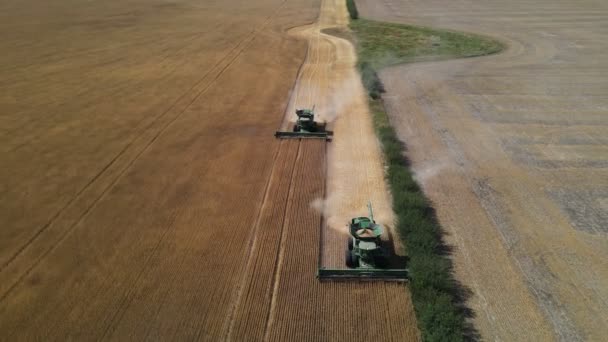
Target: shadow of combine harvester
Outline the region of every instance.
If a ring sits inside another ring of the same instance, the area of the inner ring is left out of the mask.
[[[278,138],[307,139],[324,139],[331,141],[334,132],[326,130],[326,123],[319,123],[314,120],[314,105],[312,109],[296,109],[296,114],[298,118],[291,131],[277,131],[274,136]]]

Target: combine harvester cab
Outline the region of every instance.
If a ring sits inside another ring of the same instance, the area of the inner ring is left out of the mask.
[[[390,262],[390,256],[388,251],[383,245],[384,243],[381,238],[383,231],[383,227],[374,221],[372,207],[368,203],[369,217],[361,217],[353,218],[349,224],[349,236],[345,253],[345,263],[348,269],[329,269],[319,266],[318,273],[319,280],[371,280],[394,281],[403,282],[407,281],[407,270],[404,268],[389,268]]]
[[[275,133],[275,137],[280,138],[290,138],[294,139],[309,138],[323,139],[330,140],[334,133],[326,130],[326,124],[314,121],[314,106],[313,109],[297,109],[296,114],[298,118],[291,131],[278,131]]]

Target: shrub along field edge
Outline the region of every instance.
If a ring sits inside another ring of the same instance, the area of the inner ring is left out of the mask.
[[[346,0],[347,6],[348,11],[351,19],[358,19],[358,12],[354,0]]]
[[[385,91],[376,70],[385,66],[416,61],[478,56],[499,52],[504,48],[501,43],[485,37],[440,30],[359,19],[353,0],[346,0],[352,21],[350,27],[354,34],[358,57],[358,67],[363,83],[367,90],[376,133],[381,143],[387,169],[386,175],[392,194],[394,211],[397,218],[397,230],[408,254],[409,282],[418,325],[424,341],[462,341],[472,330],[465,321],[466,310],[463,305],[462,289],[453,277],[452,264],[442,239],[443,233],[430,203],[414,179],[405,152],[406,146],[398,137],[386,112],[381,95]]]

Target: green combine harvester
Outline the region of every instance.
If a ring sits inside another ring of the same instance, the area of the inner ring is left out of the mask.
[[[275,133],[275,137],[280,138],[313,138],[330,140],[334,133],[326,130],[326,124],[314,121],[314,105],[312,109],[296,109],[297,120],[293,127],[293,130],[289,132],[282,131],[278,131]]]
[[[318,278],[322,280],[326,279],[343,280],[355,279],[362,280],[407,281],[407,270],[404,268],[389,268],[390,264],[390,255],[387,249],[383,245],[384,243],[381,238],[383,231],[382,226],[376,223],[373,218],[373,212],[371,203],[368,204],[369,213],[369,217],[360,217],[352,218],[349,226],[349,236],[345,253],[345,263],[348,268],[344,269],[329,269],[321,267],[318,270]]]

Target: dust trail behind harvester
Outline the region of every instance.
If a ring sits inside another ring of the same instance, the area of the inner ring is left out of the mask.
[[[293,34],[309,39],[309,49],[307,59],[301,70],[298,81],[294,90],[283,126],[288,127],[288,123],[295,118],[293,114],[296,108],[311,108],[314,104],[318,119],[329,123],[329,129],[334,131],[334,139],[328,146],[328,173],[326,198],[315,200],[310,206],[323,212],[326,224],[323,231],[321,256],[323,267],[344,268],[344,251],[346,247],[347,223],[352,217],[367,215],[367,202],[372,201],[376,221],[390,229],[394,224],[389,193],[385,182],[382,156],[378,141],[375,135],[367,103],[366,94],[355,67],[356,57],[353,45],[347,40],[320,32],[327,28],[348,29],[348,15],[344,0],[328,0],[323,2],[321,16],[316,24],[291,30]]]

